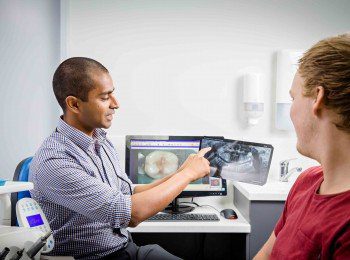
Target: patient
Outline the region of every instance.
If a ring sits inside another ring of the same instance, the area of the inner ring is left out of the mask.
[[[293,101],[290,113],[297,136],[297,150],[302,154],[318,161],[321,166],[311,168],[302,173],[297,180],[289,193],[284,210],[269,239],[258,253],[254,259],[350,259],[350,114],[350,33],[322,40],[309,49],[300,60],[300,67],[295,76],[290,92]]]

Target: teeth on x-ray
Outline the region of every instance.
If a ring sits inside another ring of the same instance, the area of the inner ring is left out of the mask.
[[[246,181],[254,183],[258,182],[262,179],[266,179],[268,172],[271,153],[271,148],[255,145],[246,144],[243,142],[231,140],[209,140],[211,139],[202,141],[202,148],[207,147],[213,147],[205,156],[209,161],[212,170],[210,175],[213,177],[219,177],[230,178],[237,181]]]

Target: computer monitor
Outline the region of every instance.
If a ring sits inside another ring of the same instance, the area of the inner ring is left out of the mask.
[[[128,135],[126,138],[126,157],[125,169],[127,174],[134,184],[147,184],[173,173],[180,167],[190,154],[198,153],[202,136],[150,136]],[[226,180],[219,178],[214,178],[207,176],[189,184],[185,189],[173,202],[170,208],[166,211],[170,213],[181,213],[190,211],[194,208],[190,206],[178,205],[177,198],[207,196],[223,196],[227,195],[227,189]]]

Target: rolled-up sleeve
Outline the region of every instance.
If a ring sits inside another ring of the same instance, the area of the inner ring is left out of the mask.
[[[48,200],[68,208],[95,221],[110,223],[111,227],[118,228],[126,228],[129,224],[131,217],[131,196],[124,194],[120,191],[112,188],[108,185],[95,177],[88,174],[78,162],[66,155],[62,154],[62,156],[56,156],[41,162],[36,170],[36,189]]]

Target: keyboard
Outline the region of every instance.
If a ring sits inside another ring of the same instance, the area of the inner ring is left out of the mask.
[[[147,221],[152,222],[156,221],[165,222],[179,222],[186,221],[184,222],[191,221],[219,221],[219,217],[215,214],[198,214],[189,213],[185,214],[157,214],[153,216],[146,220]]]

